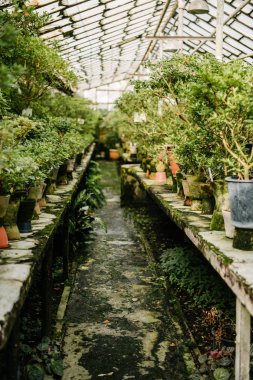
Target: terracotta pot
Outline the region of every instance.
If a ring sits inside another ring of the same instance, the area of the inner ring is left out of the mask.
[[[2,225],[0,228],[0,249],[3,249],[8,248],[9,244],[7,234],[5,229]]]
[[[180,168],[176,161],[175,157],[173,155],[173,148],[172,146],[168,146],[167,148],[168,156],[169,167],[173,177],[176,177],[176,173],[181,170],[180,169]]]
[[[222,213],[224,221],[225,231],[226,237],[230,238],[234,238],[235,228],[232,223],[231,212],[231,211],[226,210],[222,210]]]
[[[166,173],[164,172],[156,172],[155,180],[156,179],[158,181],[166,181],[167,177],[166,178]]]
[[[112,160],[118,160],[120,158],[120,154],[118,150],[119,149],[109,149],[109,158]]]

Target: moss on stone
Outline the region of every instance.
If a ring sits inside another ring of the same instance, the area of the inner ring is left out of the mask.
[[[222,214],[219,211],[215,210],[212,217],[210,226],[210,230],[220,231],[224,231],[224,222]]]
[[[233,248],[235,248],[248,251],[253,250],[253,230],[249,229],[243,229],[235,228],[235,233],[233,241]]]

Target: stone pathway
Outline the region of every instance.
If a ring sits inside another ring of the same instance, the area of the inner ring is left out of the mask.
[[[169,379],[173,380],[188,379],[186,364],[191,364],[190,356],[183,344],[183,337],[179,326],[174,317],[169,314],[163,290],[155,284],[145,251],[139,240],[133,225],[127,221],[124,215],[124,209],[120,208],[120,187],[115,163],[101,162],[103,173],[102,183],[107,202],[105,207],[97,213],[107,224],[107,232],[99,228],[96,229],[96,238],[90,246],[86,260],[79,266],[73,291],[71,295],[67,313],[66,330],[64,345],[64,362],[65,368],[63,380],[110,379],[120,380],[131,379],[141,379],[154,380]]]

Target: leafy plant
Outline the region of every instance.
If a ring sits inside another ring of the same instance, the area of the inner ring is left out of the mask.
[[[33,348],[26,344],[21,344],[21,350],[24,356],[28,357],[29,359],[28,363],[25,368],[24,375],[26,380],[40,380],[60,378],[63,374],[63,363],[59,346],[59,344],[48,337],[43,337],[40,343],[34,348]]]
[[[229,309],[229,305],[232,298],[232,292],[221,282],[216,274],[206,263],[200,255],[198,251],[191,248],[176,247],[164,251],[161,258],[161,264],[162,268],[168,276],[170,283],[185,291],[190,295],[191,295],[198,306],[205,307],[216,306]]]
[[[174,152],[182,169],[186,172],[194,174],[207,174],[210,168],[214,177],[223,178],[229,173],[236,174],[240,178],[249,179],[249,174],[253,167],[253,149],[249,150],[249,145],[253,139],[253,126],[252,85],[253,71],[251,66],[241,61],[222,63],[209,54],[204,55],[198,54],[187,56],[178,54],[167,60],[163,60],[155,64],[149,64],[150,72],[150,79],[146,81],[134,81],[134,91],[123,94],[117,102],[118,110],[124,115],[123,119],[128,125],[128,131],[138,142],[141,150],[141,154],[154,158],[162,145],[171,144],[175,146]],[[133,121],[134,112],[145,113],[146,121],[135,125]]]
[[[48,17],[44,15],[40,16],[34,11],[32,7],[20,6],[16,6],[12,12],[3,12],[0,18],[0,44],[1,48],[0,71],[1,80],[5,85],[1,87],[3,96],[9,101],[9,106],[12,111],[19,113],[24,109],[28,107],[33,100],[38,99],[48,90],[49,86],[60,89],[67,92],[71,92],[71,87],[76,85],[76,77],[73,71],[69,69],[69,65],[62,59],[55,48],[49,48],[38,35],[40,27],[44,24]],[[6,37],[5,27],[11,33],[7,40],[9,43],[1,42]]]
[[[77,196],[72,206],[70,217],[70,238],[74,251],[79,243],[87,238],[89,232],[93,230],[94,224],[98,224],[105,228],[106,227],[102,220],[98,217],[96,217],[94,211],[99,208],[103,206],[105,199],[101,188],[99,184],[100,179],[99,170],[98,164],[92,160],[89,170],[87,178],[85,182],[85,187]]]

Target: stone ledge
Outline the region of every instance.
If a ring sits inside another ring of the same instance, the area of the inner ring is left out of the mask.
[[[183,202],[177,199],[177,195],[169,190],[167,185],[153,180],[147,179],[144,173],[138,165],[123,165],[121,169],[136,179],[140,184],[157,204],[185,233],[192,242],[201,252],[233,292],[253,317],[253,251],[244,251],[236,249],[232,247],[232,239],[226,238],[224,232],[216,231],[210,231],[210,215],[203,215],[196,211],[191,211],[188,206],[183,206]]]
[[[33,231],[27,234],[21,234],[21,240],[11,241],[7,250],[0,250],[0,349],[3,349],[8,340],[10,334],[29,291],[33,276],[35,270],[40,267],[45,255],[48,245],[65,214],[66,211],[69,206],[73,196],[77,191],[91,159],[95,145],[93,144],[87,152],[81,164],[73,174],[73,180],[67,185],[58,187],[54,196],[50,196],[50,202],[48,202],[46,208],[42,211],[38,220],[32,221]]]

